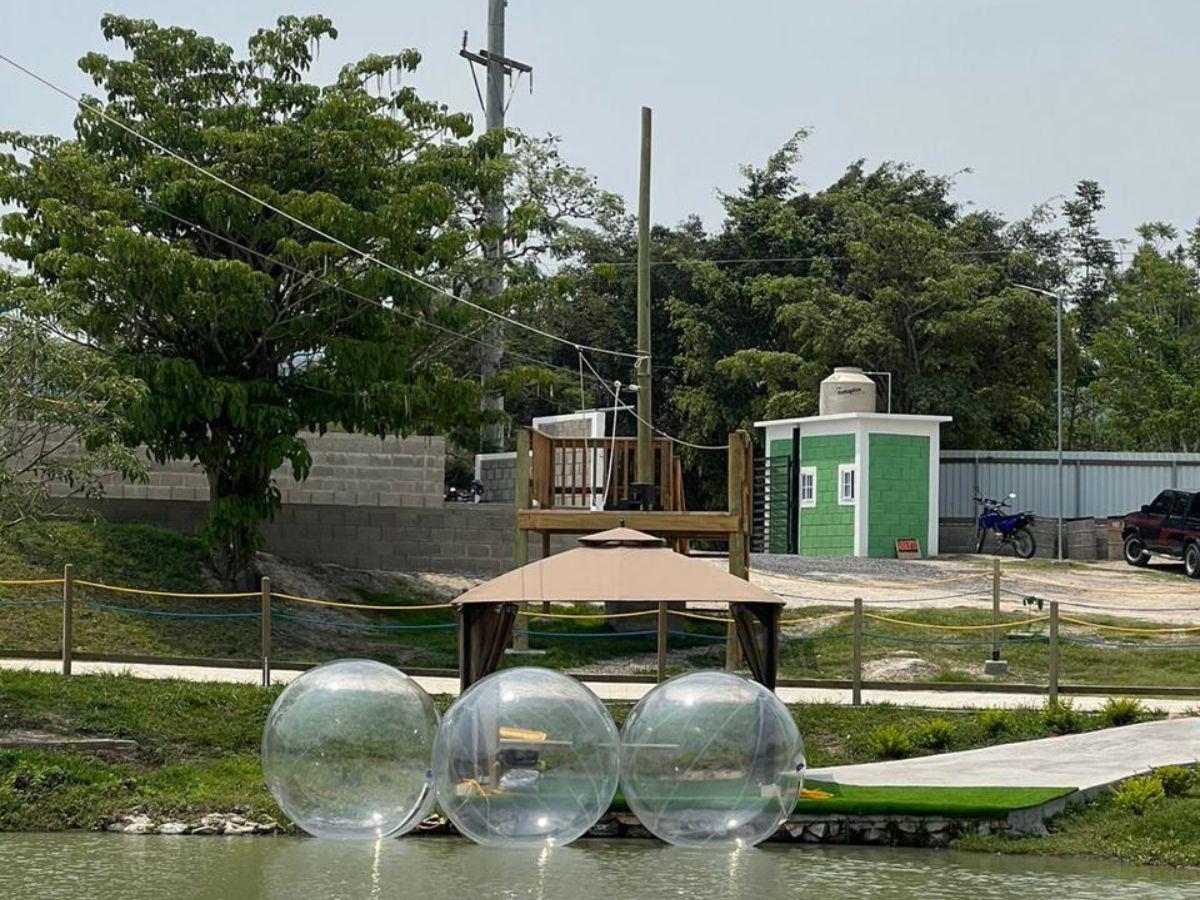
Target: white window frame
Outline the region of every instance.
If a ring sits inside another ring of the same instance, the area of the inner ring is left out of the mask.
[[[810,466],[801,466],[799,470],[798,489],[798,499],[800,508],[814,508],[816,505],[817,491],[817,472],[816,467]],[[805,499],[804,492],[805,482],[806,478],[810,480],[811,486],[811,496]]]
[[[838,468],[838,505],[855,505],[858,491],[857,466],[853,464],[840,464]],[[846,474],[850,475],[849,485],[851,489],[849,496],[845,491],[847,485]]]

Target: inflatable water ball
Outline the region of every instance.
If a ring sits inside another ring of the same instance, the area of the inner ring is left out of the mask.
[[[388,665],[370,660],[340,660],[323,664],[297,677],[280,693],[267,718],[262,741],[262,767],[270,791],[284,812],[302,829],[317,838],[374,839],[407,832],[429,814],[434,802],[430,763],[439,720],[438,710],[429,695],[412,679]]]
[[[438,804],[458,830],[476,843],[501,847],[564,845],[583,835],[607,811],[618,784],[619,734],[608,712],[596,696],[577,680],[546,668],[524,667],[498,671],[479,681],[458,698],[445,715],[435,743],[433,765]]]
[[[647,829],[663,840],[676,845],[702,845],[714,843],[756,844],[772,835],[793,811],[802,782],[804,759],[802,738],[786,706],[763,686],[732,673],[714,671],[679,675],[652,689],[632,710],[622,730],[621,779],[623,794],[632,812]]]

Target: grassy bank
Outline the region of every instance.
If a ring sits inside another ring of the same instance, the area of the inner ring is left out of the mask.
[[[0,543],[0,581],[60,574],[64,560],[74,563],[77,579],[192,593],[215,590],[202,545],[195,539],[144,526],[67,522],[33,525],[10,531]],[[257,600],[192,601],[115,593],[80,585],[76,590],[75,649],[81,652],[157,656],[193,656],[223,659],[256,659],[259,651]],[[449,610],[347,611],[280,601],[273,612],[273,646],[276,659],[311,662],[342,656],[372,656],[404,667],[451,668],[456,664],[454,621]],[[877,665],[889,681],[890,664],[917,661],[903,680],[981,681],[983,662],[990,650],[991,629],[952,631],[920,627],[989,625],[992,614],[983,609],[869,609],[891,621],[868,619],[863,651],[868,679]],[[1120,634],[1064,623],[1061,653],[1063,683],[1200,685],[1200,636],[1190,635]],[[621,635],[604,620],[530,619],[531,645],[546,652],[538,663],[568,670],[599,664],[629,672],[650,673],[654,667],[654,634]],[[788,611],[779,671],[782,678],[849,678],[851,657],[850,616],[844,608],[811,607]],[[62,610],[50,603],[59,593],[57,586],[0,587],[0,650],[53,652],[58,646]],[[1048,680],[1048,626],[1032,613],[1004,613],[1003,651],[1010,671],[1002,680],[1039,684]],[[672,618],[671,671],[720,665],[724,655],[721,624]],[[448,597],[416,581],[399,590],[360,586],[337,595],[340,599],[382,606],[426,605]],[[1082,617],[1099,624],[1153,628],[1157,623],[1090,615]],[[653,616],[636,629],[653,632]]]
[[[65,679],[53,674],[0,671],[0,730],[37,729],[61,734],[118,737],[137,741],[137,751],[122,756],[34,751],[0,751],[0,830],[90,829],[137,808],[156,816],[197,815],[206,812],[241,811],[250,817],[267,816],[286,822],[265,789],[257,762],[261,728],[278,690],[239,685],[142,680],[121,676],[85,676]],[[809,766],[817,767],[968,748],[1044,736],[1062,727],[1060,719],[1036,710],[964,712],[931,712],[886,706],[858,707],[796,706],[791,709],[805,739]],[[1090,730],[1109,723],[1102,714],[1071,713],[1070,724],[1074,730]],[[609,704],[619,725],[629,712],[630,704]]]
[[[991,853],[1060,856],[1081,856],[1114,859],[1132,863],[1184,866],[1200,866],[1200,794],[1193,790],[1189,796],[1165,799],[1154,808],[1140,814],[1119,808],[1111,797],[1103,797],[1085,807],[1065,812],[1049,824],[1050,834],[1044,837],[1011,838],[970,836],[959,841],[956,848]]]

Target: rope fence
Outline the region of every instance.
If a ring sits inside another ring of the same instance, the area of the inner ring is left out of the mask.
[[[1200,636],[1200,625],[1123,625],[1060,613],[1061,608],[1130,614],[1129,608],[1071,600],[1046,600],[1002,585],[999,561],[994,561],[991,576],[992,615],[990,623],[927,621],[933,610],[923,609],[920,618],[905,618],[900,611],[872,612],[861,597],[851,601],[780,592],[778,596],[846,609],[817,615],[780,617],[780,629],[803,625],[814,630],[800,634],[779,633],[782,645],[851,641],[850,682],[855,703],[861,703],[864,641],[938,648],[991,647],[993,659],[1000,660],[1000,646],[1039,644],[1048,646],[1047,691],[1052,703],[1058,698],[1062,645],[1125,651],[1156,650],[1182,651],[1200,650],[1200,640],[1171,642],[1168,637]],[[70,564],[61,578],[0,579],[0,588],[61,588],[61,597],[17,597],[0,599],[0,608],[62,607],[62,674],[71,674],[75,607],[101,613],[174,620],[215,621],[255,621],[259,630],[262,685],[271,684],[271,621],[379,635],[457,630],[457,620],[415,623],[341,620],[301,614],[288,607],[322,607],[332,610],[400,615],[453,609],[453,603],[363,603],[310,597],[271,590],[269,578],[263,578],[258,591],[188,592],[136,587],[75,578]],[[660,680],[665,677],[667,639],[671,637],[703,642],[726,642],[732,639],[732,617],[707,610],[677,609],[664,602],[633,611],[553,612],[548,605],[540,610],[519,610],[518,615],[529,620],[592,623],[657,617],[656,627],[631,630],[528,630],[530,636],[549,640],[657,638]],[[256,601],[257,608],[225,611],[141,607],[75,595],[80,588],[114,595],[193,603],[213,601]],[[978,589],[921,597],[872,599],[871,607],[953,600],[986,600],[988,596]],[[861,583],[900,590],[985,578],[988,573],[903,583],[865,582]],[[1001,608],[1001,596],[1021,598],[1022,607],[1036,601],[1039,614],[1005,621],[1008,611]],[[1195,607],[1181,606],[1138,608],[1136,613],[1200,611],[1200,603]],[[1066,588],[1061,582],[1021,574],[1016,579]],[[698,623],[701,630],[670,627],[671,619]],[[1129,595],[1150,596],[1165,592],[1129,590]],[[868,627],[868,623],[883,625],[899,634]],[[1088,632],[1111,633],[1115,639],[1091,636]],[[1012,633],[1037,626],[1037,634]],[[1060,633],[1065,628],[1076,629],[1074,634]],[[1138,691],[1161,690],[1137,686]],[[1162,692],[1182,690],[1170,686]],[[973,637],[987,631],[990,637]]]

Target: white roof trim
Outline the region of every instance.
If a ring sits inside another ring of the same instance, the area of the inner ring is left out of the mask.
[[[782,426],[797,425],[818,422],[863,420],[874,421],[919,422],[942,423],[952,421],[953,417],[943,416],[856,412],[847,413],[758,421],[754,423],[754,427]]]

